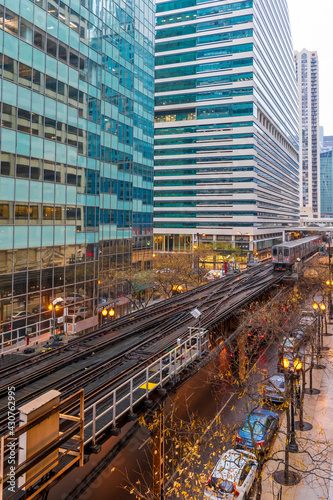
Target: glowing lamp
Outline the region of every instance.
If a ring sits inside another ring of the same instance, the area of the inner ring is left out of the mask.
[[[283,368],[288,369],[289,367],[290,362],[289,362],[288,358],[284,357],[282,361],[282,364]]]
[[[313,309],[316,310],[319,308],[318,304],[316,303],[313,304]]]
[[[302,367],[302,363],[299,359],[295,359],[297,360],[294,360],[293,365],[294,363],[294,368],[296,371],[300,371]]]
[[[53,308],[52,304],[51,303],[48,307],[48,311],[49,309],[51,311]]]
[[[107,316],[108,312],[106,309],[103,309],[102,312],[102,316],[105,316],[103,317]]]
[[[109,312],[109,316],[112,317],[115,315],[115,311],[112,309],[110,309]]]
[[[323,311],[327,310],[326,309],[326,305],[322,303],[320,306],[320,309]]]

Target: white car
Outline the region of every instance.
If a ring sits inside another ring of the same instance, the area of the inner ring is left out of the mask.
[[[245,500],[255,480],[258,463],[255,456],[251,452],[230,449],[221,456],[210,477],[204,491],[204,499],[215,500],[220,499],[231,500],[235,498],[239,500]]]

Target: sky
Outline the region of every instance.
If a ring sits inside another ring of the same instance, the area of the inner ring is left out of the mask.
[[[305,48],[311,51],[317,50],[319,61],[319,119],[320,125],[324,127],[324,135],[333,135],[333,0],[287,0],[289,7],[291,25],[294,49],[299,51]]]

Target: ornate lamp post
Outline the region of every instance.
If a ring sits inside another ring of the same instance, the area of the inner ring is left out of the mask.
[[[284,357],[282,361],[282,365],[285,370],[286,386],[286,391],[288,399],[288,412],[290,410],[290,429],[289,436],[287,432],[287,447],[288,451],[294,453],[298,452],[298,446],[296,442],[295,435],[294,406],[294,382],[299,376],[299,372],[302,367],[302,362],[298,359],[294,360],[293,364],[293,368],[290,367],[290,363],[288,358]]]

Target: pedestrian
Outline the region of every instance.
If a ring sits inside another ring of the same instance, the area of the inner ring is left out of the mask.
[[[28,333],[24,334],[26,335],[26,344],[28,347],[29,343],[29,334]]]

